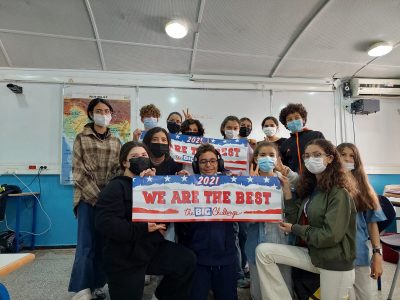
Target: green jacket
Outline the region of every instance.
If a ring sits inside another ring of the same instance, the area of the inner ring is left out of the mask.
[[[356,231],[356,209],[353,201],[346,190],[342,188],[334,187],[330,192],[316,191],[312,198],[285,200],[285,211],[287,222],[294,224],[291,231],[306,242],[313,265],[319,268],[337,271],[345,271],[354,269],[354,262],[356,255],[355,243]],[[305,205],[308,199],[310,199],[307,208],[308,225],[302,225],[298,224]]]

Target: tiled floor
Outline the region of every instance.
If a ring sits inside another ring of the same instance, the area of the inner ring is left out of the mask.
[[[70,273],[74,255],[74,249],[66,250],[41,250],[35,251],[36,257],[35,261],[31,264],[24,267],[10,274],[4,278],[0,278],[2,283],[8,288],[12,300],[64,300],[71,299],[73,295],[67,292]],[[382,282],[382,291],[376,291],[376,298],[381,300],[386,299],[390,288],[391,282],[395,269],[395,264],[384,263],[384,274]],[[145,288],[145,294],[143,299],[150,300],[155,285],[154,283]],[[239,300],[246,300],[250,299],[249,293],[249,289],[239,289]],[[400,278],[397,283],[393,299],[400,299]]]

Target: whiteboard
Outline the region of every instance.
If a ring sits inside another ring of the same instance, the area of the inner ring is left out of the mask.
[[[259,140],[263,139],[264,135],[261,129],[261,123],[264,118],[270,114],[270,95],[269,91],[254,91],[195,89],[157,88],[140,88],[138,95],[138,104],[139,108],[152,103],[160,109],[162,115],[159,121],[159,125],[166,128],[166,119],[170,112],[177,111],[182,114],[182,110],[188,108],[194,119],[198,119],[203,125],[205,129],[205,136],[209,137],[222,138],[220,131],[220,126],[225,117],[229,115],[237,116],[238,118],[247,117],[251,119],[253,123],[253,131],[249,137]],[[138,123],[139,128],[143,128],[143,124]]]

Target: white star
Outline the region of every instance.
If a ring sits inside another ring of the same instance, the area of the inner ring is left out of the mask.
[[[182,181],[185,181],[186,183],[187,179],[187,176],[183,175],[185,176],[182,176]]]
[[[148,182],[152,182],[152,178],[149,176],[146,177],[147,181]]]
[[[269,177],[265,177],[264,180],[265,183],[269,183],[270,180]]]
[[[165,182],[170,182],[171,177],[167,176],[165,178],[164,176]]]
[[[179,140],[180,136],[178,133],[175,137],[176,137],[177,140],[178,138]]]
[[[276,189],[277,189],[277,186],[275,184],[271,186],[271,188]]]
[[[234,176],[231,177],[231,182],[236,182],[237,178]]]
[[[215,139],[212,139],[211,142],[214,143],[215,141]]]
[[[249,183],[252,182],[253,182],[253,178],[252,177],[248,177],[247,179]]]
[[[239,139],[235,139],[236,142],[239,142]]]

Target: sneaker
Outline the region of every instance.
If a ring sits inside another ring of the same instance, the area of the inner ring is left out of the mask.
[[[73,296],[71,300],[91,300],[92,298],[91,290],[88,288],[83,290],[82,290],[77,293]]]
[[[104,288],[99,288],[95,289],[92,293],[92,299],[101,300],[103,300],[107,298],[107,296],[104,290],[102,289]]]
[[[245,278],[237,280],[237,287],[240,288],[249,288],[250,286],[250,280],[248,278]]]

